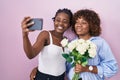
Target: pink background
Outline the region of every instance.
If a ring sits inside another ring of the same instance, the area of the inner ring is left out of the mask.
[[[39,17],[44,18],[44,29],[53,29],[53,25],[51,17],[52,18],[55,14],[56,10],[57,10],[60,8],[68,8],[72,10],[72,12],[74,12],[80,9],[85,8],[92,9],[96,11],[100,16],[102,23],[102,34],[101,36],[105,38],[107,40],[111,47],[118,62],[118,63],[120,67],[120,47],[119,49],[120,41],[120,26],[120,1],[118,0],[0,0],[0,80],[29,80],[29,75],[33,67],[37,66],[37,57],[31,60],[28,59],[25,54],[23,50],[22,38],[21,27],[21,22],[24,17],[24,16]],[[35,32],[30,34],[31,41],[34,42],[39,31],[37,31]],[[116,75],[111,78],[110,80],[116,80],[120,79],[120,70]]]

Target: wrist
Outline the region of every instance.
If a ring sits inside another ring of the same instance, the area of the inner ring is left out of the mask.
[[[89,72],[89,66],[85,66],[84,68],[83,66],[83,71],[81,72]]]
[[[93,66],[90,65],[88,68],[91,73],[93,70]]]
[[[23,36],[23,37],[27,37],[28,36],[28,32],[22,32]]]
[[[88,66],[84,67],[84,72],[92,72],[93,70],[93,66],[87,65]]]

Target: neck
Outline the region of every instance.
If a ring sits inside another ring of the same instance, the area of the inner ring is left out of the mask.
[[[81,39],[87,40],[91,38],[93,36],[87,35],[79,35],[77,36]]]
[[[63,37],[63,33],[59,33],[55,31],[51,31],[51,32],[53,35],[54,36],[57,38],[62,39]]]

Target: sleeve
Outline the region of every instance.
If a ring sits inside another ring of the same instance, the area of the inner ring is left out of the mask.
[[[100,63],[97,67],[98,69],[98,75],[101,77],[107,77],[108,78],[116,74],[118,70],[118,65],[116,60],[108,44],[104,41],[103,42],[101,46],[99,51]]]

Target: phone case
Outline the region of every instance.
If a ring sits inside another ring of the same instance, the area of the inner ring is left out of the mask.
[[[33,25],[29,27],[29,30],[42,30],[43,24],[43,19],[41,18],[34,18],[30,21],[33,21],[35,23]]]

